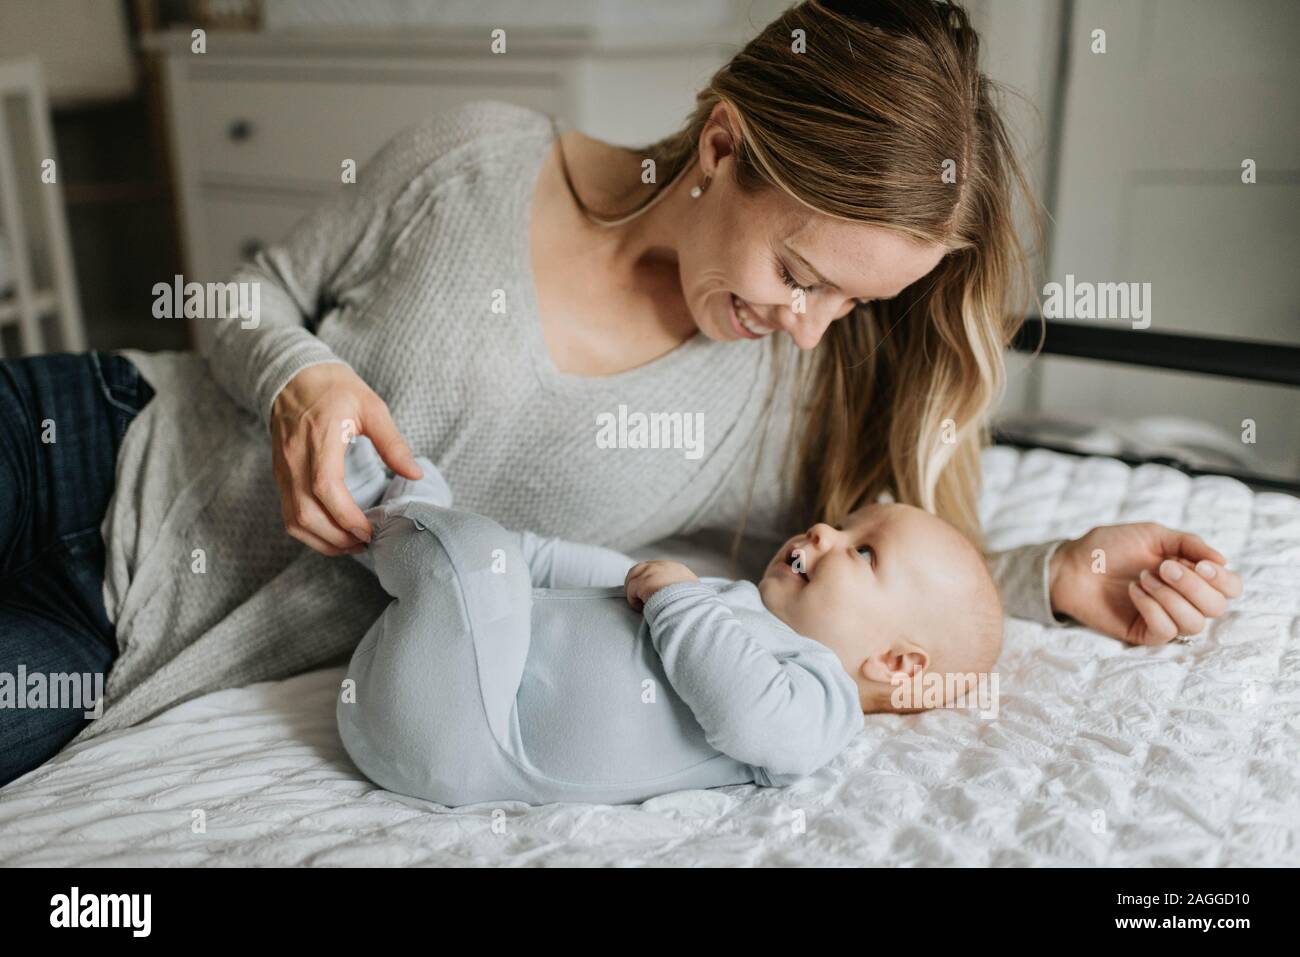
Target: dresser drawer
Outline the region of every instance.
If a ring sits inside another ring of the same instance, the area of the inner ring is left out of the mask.
[[[406,79],[396,83],[391,76],[362,73],[344,82],[309,79],[253,80],[210,76],[194,83],[189,94],[198,167],[204,182],[242,180],[330,185],[340,183],[342,161],[352,158],[359,167],[399,130],[431,115],[473,99],[499,99],[550,113],[561,111],[563,82],[560,72],[504,73],[471,72],[461,69],[454,71],[419,70],[420,82],[411,82],[412,70],[399,75]]]
[[[274,243],[285,237],[293,227],[317,205],[328,198],[329,192],[322,192],[318,198],[310,195],[274,196],[263,198],[238,198],[205,191],[201,206],[206,244],[201,260],[194,265],[200,274],[193,277],[201,281],[225,281],[238,264],[250,258],[263,247]]]
[[[299,221],[330,196],[328,189],[317,195],[309,193],[267,193],[249,190],[247,197],[233,191],[203,190],[195,207],[191,245],[187,252],[186,281],[211,282],[228,282],[235,268],[262,248],[283,239]],[[210,347],[213,324],[203,319],[189,319],[191,344],[205,355]]]

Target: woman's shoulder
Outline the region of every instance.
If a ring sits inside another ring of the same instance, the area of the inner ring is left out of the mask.
[[[520,139],[549,135],[552,127],[550,118],[544,113],[519,105],[496,100],[473,100],[433,114],[395,134],[376,155],[371,166],[411,169],[424,168],[441,159],[459,154],[479,155],[486,159],[513,153]]]
[[[432,184],[448,184],[471,170],[489,168],[518,168],[518,157],[553,133],[549,116],[528,108],[496,100],[474,100],[431,115],[393,135],[366,164],[359,177],[368,198],[378,208],[386,209],[388,221],[397,224],[404,222],[403,211],[414,212]]]
[[[534,109],[498,100],[480,99],[463,103],[432,115],[421,123],[416,124],[416,129],[433,139],[444,141],[453,146],[515,135],[534,135],[551,130],[551,120],[546,114]]]

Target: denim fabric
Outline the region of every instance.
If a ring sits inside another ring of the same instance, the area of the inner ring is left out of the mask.
[[[47,693],[44,703],[35,698],[35,687],[43,678],[51,689],[64,680],[52,676],[100,676],[103,682],[118,650],[102,599],[105,552],[99,529],[113,491],[116,455],[129,424],[154,394],[131,361],[110,353],[86,352],[0,360],[0,786],[44,763],[81,730],[94,700],[67,707],[70,699]],[[79,687],[97,692],[90,678],[77,681]]]

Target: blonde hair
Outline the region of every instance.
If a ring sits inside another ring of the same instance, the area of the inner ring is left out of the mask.
[[[702,131],[718,103],[727,103],[741,128],[735,156],[736,181],[741,190],[777,189],[822,215],[887,228],[950,250],[934,270],[892,300],[863,304],[830,325],[818,348],[800,357],[797,383],[806,408],[791,436],[796,521],[837,521],[885,492],[949,521],[980,548],[984,544],[977,513],[980,449],[988,441],[987,416],[1005,388],[1004,352],[1021,321],[1012,295],[1028,287],[1028,263],[1013,222],[1013,186],[1037,209],[995,102],[995,85],[978,70],[978,38],[961,6],[940,0],[807,0],[778,16],[712,77],[681,130],[638,151],[654,161],[661,187],[624,216],[601,219],[574,196],[591,221],[612,226],[644,212],[666,193],[667,187],[694,167]],[[807,48],[795,51],[801,34]]]

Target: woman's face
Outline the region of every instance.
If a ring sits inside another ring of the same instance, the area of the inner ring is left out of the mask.
[[[778,190],[768,189],[752,195],[741,191],[734,180],[735,159],[721,106],[713,114],[725,122],[710,122],[703,135],[699,165],[711,178],[702,195],[685,204],[694,220],[686,226],[678,246],[678,267],[686,300],[699,331],[713,340],[753,339],[784,331],[802,350],[816,347],[830,323],[848,314],[856,302],[892,298],[933,270],[947,251],[942,246],[922,243],[902,234],[876,226],[846,222],[815,213]],[[686,190],[700,183],[699,169],[681,185]]]

